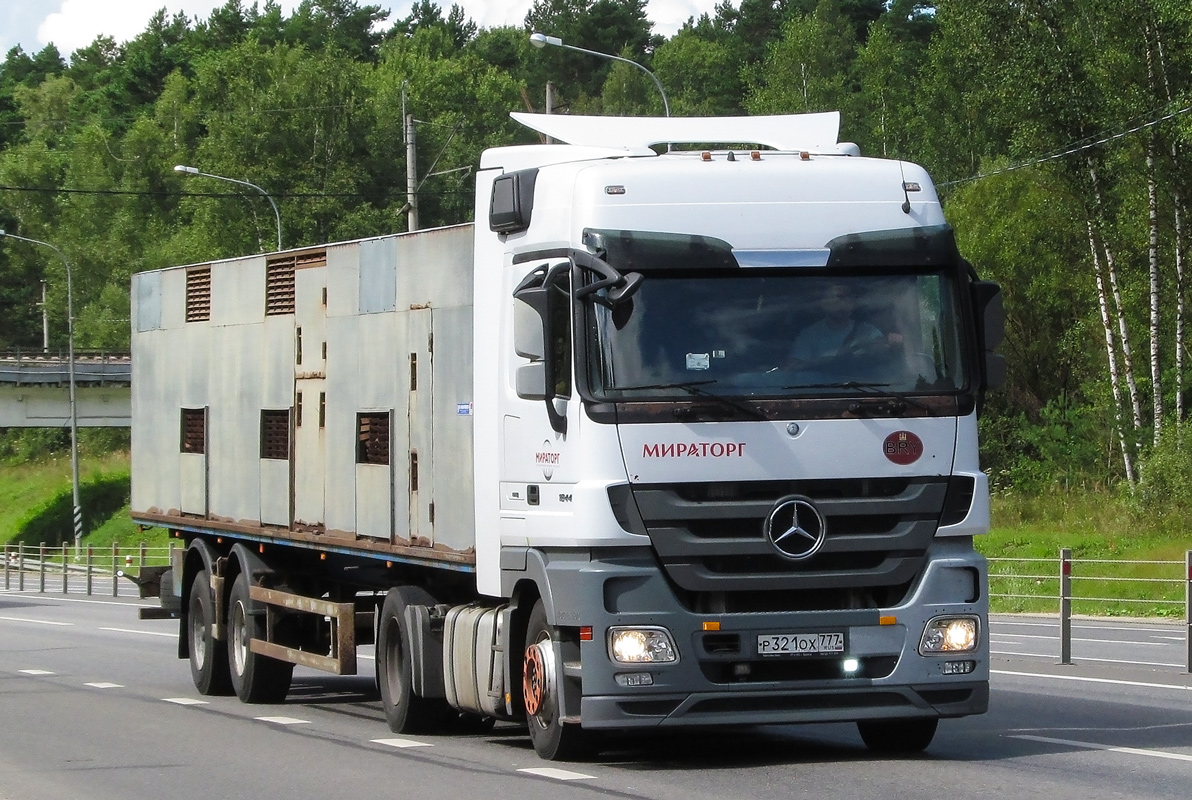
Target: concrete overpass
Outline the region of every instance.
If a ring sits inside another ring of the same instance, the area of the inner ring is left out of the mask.
[[[69,385],[69,361],[65,353],[47,353],[32,351],[0,351],[0,427],[70,427]],[[77,422],[80,427],[129,427],[131,422],[131,358],[128,352],[112,353],[79,351],[75,353],[75,371]]]

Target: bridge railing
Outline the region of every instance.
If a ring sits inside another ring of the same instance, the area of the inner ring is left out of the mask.
[[[68,352],[62,350],[45,352],[41,350],[21,349],[0,350],[0,384],[29,385],[64,384],[69,381],[70,363]],[[128,351],[76,350],[74,362],[75,384],[128,384],[131,379],[131,355]]]

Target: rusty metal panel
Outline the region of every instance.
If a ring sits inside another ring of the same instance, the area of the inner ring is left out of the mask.
[[[397,239],[390,237],[360,242],[359,283],[359,313],[366,314],[395,311],[396,305],[397,262]]]
[[[432,474],[435,515],[435,543],[457,551],[472,547],[475,541],[473,497],[472,315],[469,307],[433,309],[433,419],[431,433],[434,461]]]
[[[160,329],[162,324],[161,291],[162,279],[162,272],[149,272],[137,275],[134,281],[134,289],[132,293],[133,309],[132,317],[135,322],[135,331],[140,332]]]
[[[255,256],[212,263],[210,321],[215,325],[242,325],[261,321],[265,314],[265,256]]]

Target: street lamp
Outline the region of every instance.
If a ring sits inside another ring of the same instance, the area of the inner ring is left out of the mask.
[[[662,97],[666,117],[670,117],[669,104],[666,94],[660,81],[652,72],[642,65],[634,61],[617,56],[566,44],[558,37],[550,36],[540,33],[532,33],[529,40],[533,46],[540,49],[549,45],[617,61],[631,65],[646,73],[652,80],[658,89]]]
[[[249,182],[203,172],[193,166],[176,165],[173,171],[189,175],[205,177],[224,181],[249,187],[261,193],[269,202],[275,214],[277,229],[277,251],[282,251],[282,239],[280,215],[278,208],[272,197],[262,188]]]
[[[73,520],[76,559],[80,553],[82,533],[82,514],[80,497],[78,455],[78,432],[75,369],[73,319],[73,292],[71,267],[63,252],[50,243],[9,233],[0,228],[0,240],[5,237],[43,246],[53,250],[62,260],[66,268],[67,288],[68,356],[68,371],[71,441],[71,456]]]

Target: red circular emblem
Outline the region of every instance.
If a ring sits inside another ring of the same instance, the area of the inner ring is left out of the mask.
[[[912,464],[920,458],[923,453],[923,445],[921,439],[914,433],[907,431],[896,431],[887,436],[883,443],[883,452],[886,458],[895,464],[904,465]]]

